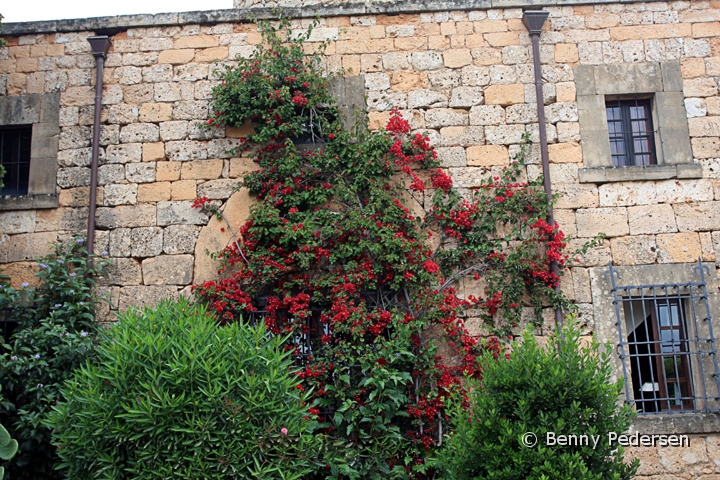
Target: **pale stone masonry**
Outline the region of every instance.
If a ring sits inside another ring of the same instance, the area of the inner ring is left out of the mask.
[[[254,164],[229,152],[246,129],[201,128],[209,113],[214,75],[237,56],[248,56],[262,41],[256,27],[244,20],[248,9],[5,25],[8,47],[0,50],[0,125],[33,123],[34,161],[45,162],[27,199],[0,198],[0,263],[15,285],[34,279],[34,258],[49,252],[52,241],[86,230],[94,96],[94,61],[86,38],[97,33],[110,33],[112,44],[105,68],[98,195],[96,253],[107,252],[114,264],[106,282],[113,295],[112,311],[187,293],[191,285],[213,277],[215,267],[205,254],[223,248],[232,237],[224,222],[190,208],[194,199],[204,196],[221,202],[234,229],[246,218],[252,199],[232,187]],[[563,279],[563,289],[579,306],[580,316],[590,330],[616,322],[600,313],[607,299],[593,294],[593,271],[612,262],[618,266],[690,264],[698,259],[720,267],[720,95],[720,0],[651,2],[545,5],[550,15],[539,41],[553,189],[558,195],[555,215],[575,247],[603,231],[608,238],[578,261]],[[281,6],[296,17],[320,14],[320,26],[313,31],[311,42],[330,40],[324,66],[331,71],[343,69],[354,84],[362,82],[371,129],[382,128],[392,107],[398,105],[417,131],[428,132],[456,186],[471,189],[509,163],[517,153],[524,132],[539,141],[530,38],[521,21],[523,6],[541,2],[481,1],[422,4],[390,3],[301,5],[296,1],[271,3],[237,0],[236,8]],[[630,94],[652,97],[658,147],[658,166],[611,168],[604,98]],[[719,421],[707,414],[708,429],[677,426],[694,434],[691,449],[636,449],[642,460],[640,478],[685,478],[720,479]],[[527,179],[541,175],[537,145],[531,150]],[[14,105],[25,105],[26,118],[20,121]],[[713,273],[710,294],[718,294],[717,278]],[[298,19],[295,26],[302,29],[310,20]]]

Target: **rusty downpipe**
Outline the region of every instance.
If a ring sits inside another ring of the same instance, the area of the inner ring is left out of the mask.
[[[536,97],[538,117],[539,136],[544,186],[547,208],[547,222],[550,226],[555,224],[552,201],[552,190],[549,166],[549,158],[546,125],[544,108],[543,85],[540,58],[539,38],[544,24],[550,12],[542,10],[524,10],[522,20],[529,33],[532,45]],[[563,325],[563,316],[561,307],[556,307],[555,312],[555,325],[561,329]],[[560,290],[559,277],[559,269],[557,261],[551,261],[550,270],[558,277],[558,284],[555,288],[556,292]]]
[[[110,45],[110,38],[106,35],[88,37],[87,39],[91,46],[92,53],[96,61],[96,81],[93,132],[91,170],[91,179],[89,197],[88,230],[87,235],[87,248],[89,256],[93,253],[94,249],[95,223],[96,201],[96,193],[98,181],[98,169],[100,126],[102,99],[104,61],[107,55]]]

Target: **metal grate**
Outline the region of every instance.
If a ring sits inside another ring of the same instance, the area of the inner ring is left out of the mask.
[[[613,166],[649,165],[657,163],[655,155],[654,134],[652,122],[651,104],[649,99],[635,99],[631,100],[619,100],[606,102],[606,111]]]
[[[24,195],[28,194],[31,153],[32,126],[21,126],[17,127],[4,127],[0,129],[0,163],[5,169],[5,175],[3,178],[4,187],[0,190],[0,195]]]
[[[720,375],[705,277],[710,270],[699,261],[693,272],[698,278],[699,282],[619,286],[616,282],[620,275],[610,262],[606,275],[610,274],[619,338],[618,348],[624,373],[626,401],[634,405],[639,415],[711,412],[720,412]]]

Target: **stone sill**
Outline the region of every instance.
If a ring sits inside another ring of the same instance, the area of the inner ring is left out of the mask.
[[[676,179],[685,179],[702,178],[702,165],[695,163],[686,163],[682,164],[672,164],[641,166],[584,168],[578,170],[580,183],[600,183]]]
[[[633,421],[630,429],[630,433],[638,432],[641,434],[709,434],[720,433],[720,414],[714,413],[697,413],[693,414],[677,414],[637,416]]]
[[[0,197],[0,211],[16,210],[45,209],[55,208],[59,207],[58,194],[29,194],[31,195],[13,196],[4,196]]]
[[[66,32],[93,31],[97,34],[110,34],[136,27],[169,26],[196,24],[213,24],[229,22],[249,22],[248,17],[252,15],[259,19],[278,17],[279,12],[290,18],[305,18],[342,16],[353,15],[419,13],[426,12],[530,7],[539,8],[558,5],[563,6],[618,3],[618,0],[433,0],[401,0],[374,2],[343,1],[337,2],[323,1],[319,4],[300,7],[289,7],[230,9],[173,13],[145,14],[63,20],[9,23],[3,24],[2,36]],[[650,2],[664,0],[644,0]]]

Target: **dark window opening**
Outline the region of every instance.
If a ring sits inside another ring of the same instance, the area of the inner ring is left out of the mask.
[[[17,127],[4,127],[0,128],[0,163],[5,170],[5,174],[2,180],[4,185],[0,191],[0,195],[10,195],[15,196],[28,194],[30,167],[32,126],[19,126]]]
[[[606,102],[606,111],[611,152],[613,166],[651,165],[657,163],[656,159],[651,104],[650,99],[635,99],[631,100],[615,100]]]
[[[641,311],[648,314],[640,323],[632,328],[628,338],[629,356],[634,397],[637,402],[638,411],[646,413],[685,409],[693,411],[694,405],[691,380],[687,329],[685,325],[684,309],[678,300],[659,300],[645,302]]]

